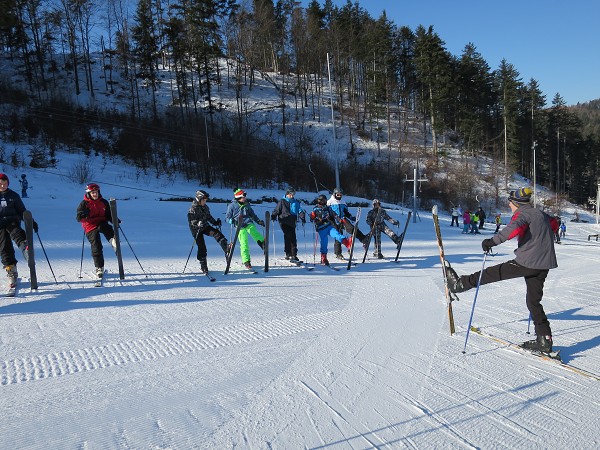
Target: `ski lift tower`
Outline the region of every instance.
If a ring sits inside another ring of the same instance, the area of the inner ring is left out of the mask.
[[[413,174],[413,179],[409,179],[405,178],[404,182],[413,182],[413,209],[412,213],[413,219],[413,223],[417,223],[417,214],[418,216],[417,207],[417,182],[426,182],[430,181],[426,178],[417,178],[417,168],[415,168]]]

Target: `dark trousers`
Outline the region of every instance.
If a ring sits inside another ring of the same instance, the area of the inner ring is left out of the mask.
[[[0,230],[0,255],[2,263],[5,266],[13,265],[17,263],[15,256],[15,252],[12,243],[13,240],[21,250],[24,251],[26,247],[26,235],[24,230],[19,225],[12,223],[5,228]]]
[[[225,237],[218,229],[208,226],[196,234],[195,241],[197,245],[197,258],[199,261],[206,260],[207,254],[207,250],[204,238],[205,235],[213,237],[221,246],[226,253],[227,242]]]
[[[281,228],[284,236],[284,249],[286,256],[290,256],[297,257],[297,239],[295,226],[283,223],[280,223]]]
[[[542,270],[538,269],[530,269],[518,264],[513,260],[507,262],[486,268],[484,270],[481,282],[482,285],[504,280],[522,277],[525,279],[527,291],[526,296],[526,304],[535,327],[535,331],[536,335],[552,335],[550,325],[541,303],[543,295],[543,289],[545,280],[549,271],[546,269]],[[464,287],[468,289],[476,287],[480,275],[479,271],[475,273],[461,277]]]
[[[374,231],[375,236],[374,248],[374,252],[381,253],[381,234],[382,232],[389,236],[396,245],[398,242],[398,237],[393,230],[388,227],[387,225],[383,225],[383,227],[376,227]]]
[[[100,234],[101,233],[109,240],[114,237],[114,230],[112,226],[107,222],[102,222],[94,229],[85,234],[90,244],[92,257],[96,268],[103,268],[104,266],[103,246],[101,241]]]
[[[344,219],[341,223],[346,232],[352,235],[354,232],[355,226],[348,220]],[[337,239],[334,243],[334,254],[338,255],[342,254],[341,243]],[[356,237],[361,243],[365,239],[365,235],[356,227]]]
[[[459,227],[458,216],[452,216],[452,219],[451,226],[455,226],[454,225],[456,222],[456,226]]]

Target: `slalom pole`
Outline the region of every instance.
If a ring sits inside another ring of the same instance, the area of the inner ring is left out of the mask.
[[[480,273],[473,302],[468,326],[464,346],[462,354],[466,354],[466,348],[469,335],[472,323],[474,313],[475,305],[479,290],[485,265],[487,256],[487,252],[484,253],[482,267]]]
[[[273,257],[276,262],[276,249],[275,244],[276,246],[275,235],[275,223],[276,222],[272,221],[271,226],[273,245]],[[266,239],[268,239],[268,236],[266,236]]]
[[[83,231],[82,244],[81,258],[80,265],[80,270],[79,277],[77,278],[81,279],[82,277],[82,268],[84,251],[85,235],[85,230]]]
[[[126,241],[136,260],[142,271],[146,276],[147,277],[148,276],[144,270],[140,262],[131,245],[125,234],[121,225],[119,223],[118,227]]]
[[[39,242],[44,254],[54,279],[55,279],[56,284],[59,284],[53,270],[51,265],[47,254],[43,245],[42,241],[38,232],[36,232]]]

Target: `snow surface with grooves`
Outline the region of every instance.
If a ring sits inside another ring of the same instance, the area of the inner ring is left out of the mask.
[[[440,265],[431,216],[421,211],[419,221],[410,223],[398,264],[391,262],[396,253],[390,240],[384,237],[384,260],[369,259],[351,270],[331,259],[342,270],[335,272],[318,267],[313,272],[277,264],[283,245],[281,230],[275,222],[274,264],[268,274],[249,275],[241,266],[236,251],[231,275],[222,275],[226,260],[214,240],[208,237],[209,268],[218,281],[211,283],[200,274],[194,251],[185,273],[181,273],[192,241],[186,222],[188,202],[160,202],[160,195],[104,185],[104,197],[116,197],[129,243],[122,237],[126,277],[120,281],[114,256],[105,242],[107,276],[104,288],[93,288],[93,267],[86,240],[82,275],[79,279],[82,230],[73,217],[84,190],[42,172],[27,173],[34,188],[25,202],[40,225],[39,232],[59,282],[55,283],[40,247],[36,247],[39,290],[28,290],[27,268],[20,257],[21,290],[17,299],[0,298],[0,448],[9,449],[269,448],[280,449],[394,448],[433,449],[478,448],[587,449],[600,447],[600,383],[541,360],[517,353],[472,332],[465,355],[461,354],[474,291],[463,293],[454,305],[457,334],[449,336]],[[565,361],[596,373],[600,372],[600,312],[598,280],[600,245],[586,235],[599,232],[597,225],[568,223],[567,237],[556,248],[559,264],[546,280],[544,304],[553,328],[555,344]],[[518,279],[481,287],[473,323],[492,335],[516,342],[528,339],[524,281]],[[481,239],[492,235],[489,224],[481,237],[461,234],[441,212],[441,225],[447,257],[459,273],[475,272],[482,265]],[[311,264],[313,239],[311,225],[298,229],[300,257]],[[510,260],[515,243],[504,243],[488,264]],[[182,183],[156,188],[191,196],[198,186]],[[224,219],[225,203],[209,203],[214,216]],[[252,260],[258,268],[263,260],[258,247],[251,242]],[[259,218],[275,204],[255,205]],[[229,197],[230,190],[209,189],[213,196]],[[390,210],[390,215],[404,223],[402,211]],[[269,192],[248,190],[250,199]],[[15,182],[19,173],[3,168]],[[315,194],[299,193],[299,197],[313,200]],[[129,244],[143,265],[140,269]],[[119,184],[129,184],[125,174]]]

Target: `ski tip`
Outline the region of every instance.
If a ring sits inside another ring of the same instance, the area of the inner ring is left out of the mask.
[[[438,215],[438,206],[436,205],[435,204],[432,208],[432,214],[437,215]]]

